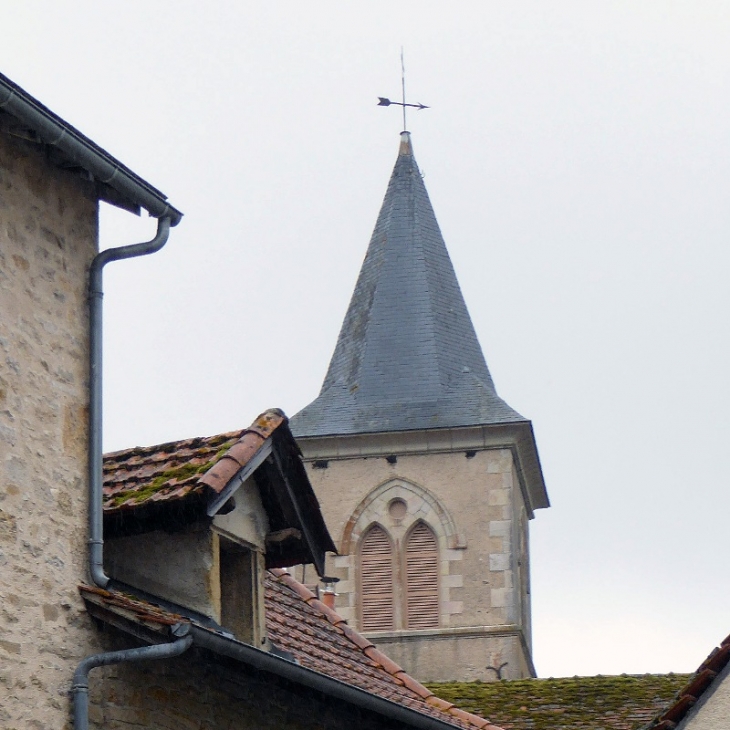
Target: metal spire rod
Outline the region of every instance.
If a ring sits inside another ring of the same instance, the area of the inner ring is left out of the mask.
[[[406,108],[409,107],[415,108],[419,110],[425,109],[429,107],[420,103],[406,103],[405,80],[405,72],[403,48],[401,46],[402,94],[402,102],[392,101],[388,98],[382,97],[378,97],[378,106],[388,106],[392,105],[401,106],[403,111],[403,130],[407,132],[406,115]]]
[[[403,46],[402,46],[400,55],[401,59],[402,81],[402,101],[403,123],[403,130],[406,131],[407,130],[406,115],[406,105],[405,82],[405,76],[404,55]]]

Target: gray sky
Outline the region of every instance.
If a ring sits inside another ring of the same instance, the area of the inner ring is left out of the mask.
[[[690,671],[730,632],[727,568],[728,497],[727,444],[730,433],[728,241],[730,237],[730,5],[726,2],[433,2],[303,3],[193,2],[0,2],[0,70],[170,196],[187,215],[162,253],[109,267],[106,280],[106,448],[114,449],[242,428],[263,408],[278,406],[291,415],[317,396],[396,155],[401,122],[398,110],[377,108],[376,97],[399,95],[399,46],[405,46],[409,98],[433,107],[409,117],[415,152],[500,396],[533,421],[553,508],[538,513],[532,529],[535,660],[540,676]],[[101,215],[103,247],[151,237],[153,222],[106,208]]]

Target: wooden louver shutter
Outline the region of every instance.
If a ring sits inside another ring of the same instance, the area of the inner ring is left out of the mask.
[[[376,525],[369,530],[363,540],[360,553],[360,578],[361,630],[366,631],[386,631],[394,629],[393,590],[393,561],[391,541],[385,531]]]
[[[419,523],[408,536],[406,548],[406,585],[407,629],[420,629],[437,628],[439,624],[439,560],[437,539],[431,529],[423,523]]]

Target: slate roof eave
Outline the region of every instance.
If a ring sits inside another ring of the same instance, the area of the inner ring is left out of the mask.
[[[435,431],[444,431],[458,429],[466,429],[476,427],[490,427],[531,426],[530,420],[516,414],[514,420],[496,420],[488,422],[480,419],[457,419],[445,422],[434,415],[425,425],[421,421],[410,422],[393,418],[386,428],[380,428],[374,423],[358,425],[352,423],[346,430],[338,428],[338,422],[323,421],[315,428],[308,431],[298,428],[294,434],[297,440],[304,442],[309,439],[318,438],[326,438],[342,436],[363,436],[387,433]],[[292,417],[292,421],[303,412],[306,408]],[[296,424],[291,428],[294,431]]]
[[[446,397],[437,401],[402,401],[358,402],[356,395],[344,393],[336,394],[333,388],[318,397],[291,418],[292,430],[297,438],[303,438],[440,429],[530,423],[530,421],[512,409],[494,393],[484,394],[477,392],[470,403],[452,401]]]

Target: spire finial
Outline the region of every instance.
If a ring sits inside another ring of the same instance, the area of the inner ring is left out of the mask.
[[[405,77],[404,54],[403,47],[401,47],[401,51],[402,91],[402,102],[391,101],[389,98],[382,97],[378,97],[378,106],[385,106],[396,105],[402,107],[403,119],[403,131],[407,132],[406,117],[406,107],[412,107],[421,110],[429,107],[420,103],[413,104],[409,103],[406,103],[405,82]]]
[[[407,131],[406,114],[406,105],[405,82],[404,50],[402,45],[401,47],[401,52],[400,56],[401,60],[402,82],[402,101],[403,123],[403,132]]]

